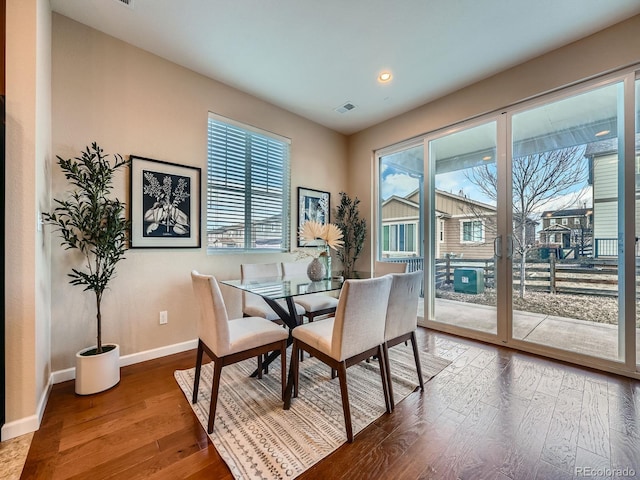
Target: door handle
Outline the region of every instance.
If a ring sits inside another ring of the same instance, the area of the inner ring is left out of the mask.
[[[499,235],[494,238],[494,256],[497,258],[502,258],[502,237],[503,236]]]
[[[507,234],[507,258],[511,259],[513,257],[514,245],[513,237],[510,233],[508,236]]]

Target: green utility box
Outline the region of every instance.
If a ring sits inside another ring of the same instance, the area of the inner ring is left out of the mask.
[[[484,292],[484,269],[480,268],[456,268],[454,271],[454,291],[460,293],[480,294]]]

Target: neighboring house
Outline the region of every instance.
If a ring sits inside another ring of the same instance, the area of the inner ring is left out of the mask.
[[[254,247],[259,248],[281,248],[282,239],[281,224],[281,217],[275,216],[253,224],[252,238],[256,238]],[[208,246],[219,248],[244,248],[245,232],[245,225],[241,223],[210,230],[207,233]]]
[[[593,187],[593,240],[594,256],[598,257],[607,256],[617,256],[618,246],[618,159],[617,148],[618,142],[616,138],[588,144],[584,156],[589,160],[590,182]],[[635,147],[636,153],[635,168],[636,203],[635,207],[636,223],[636,237],[639,237],[640,215],[640,201],[637,196],[640,191],[640,144],[640,135],[636,135]]]
[[[495,238],[496,226],[496,208],[490,205],[470,199],[461,192],[457,195],[436,189],[435,200],[437,240],[436,245],[436,258],[441,258],[448,254],[458,256],[462,256],[470,258],[493,258],[493,242]]]
[[[495,237],[495,224],[496,212],[495,207],[469,199],[463,195],[458,195],[436,190],[436,258],[443,258],[446,254],[471,258],[485,258],[493,256],[493,241]],[[405,197],[391,196],[382,203],[382,257],[396,257],[420,256],[419,216],[420,212],[419,197],[419,190],[415,190]]]
[[[543,212],[541,219],[543,229],[538,232],[540,246],[554,248],[575,248],[577,256],[591,256],[593,251],[592,246],[592,227],[593,209],[589,208],[584,208],[580,209],[569,209]]]
[[[421,250],[419,240],[419,216],[420,212],[419,199],[419,190],[416,190],[404,197],[393,195],[384,201],[381,208],[382,226],[381,236],[382,246],[382,256],[387,258],[396,257],[421,256]]]

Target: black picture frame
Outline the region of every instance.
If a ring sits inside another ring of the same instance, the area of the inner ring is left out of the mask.
[[[130,171],[130,217],[131,223],[130,248],[199,248],[201,244],[201,171],[199,167],[187,166],[138,156],[130,155],[131,164]]]
[[[330,223],[330,193],[304,187],[298,187],[298,233],[305,222],[309,220],[314,220],[324,225]],[[297,246],[313,246],[314,242],[302,242],[297,234]],[[322,241],[318,241],[319,246]]]

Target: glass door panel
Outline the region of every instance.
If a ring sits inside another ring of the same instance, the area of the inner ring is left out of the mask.
[[[422,142],[417,145],[410,146],[388,154],[384,154],[379,157],[378,228],[377,255],[376,259],[385,262],[401,262],[409,264],[409,271],[424,270],[423,224],[424,154],[424,147]],[[424,318],[424,306],[422,298],[419,303],[418,317]]]
[[[619,360],[618,309],[618,231],[624,227],[618,224],[618,106],[622,91],[621,84],[613,84],[514,114],[512,120],[511,190],[512,194],[513,250],[512,335],[515,339],[611,360]]]
[[[434,296],[431,300],[431,320],[493,335],[497,335],[496,281],[494,251],[494,241],[497,235],[497,204],[498,186],[496,155],[496,122],[491,122],[446,135],[429,141],[429,156],[428,163],[433,173],[433,187],[430,193],[431,203],[430,242],[435,271],[432,276],[434,284],[430,290]]]

